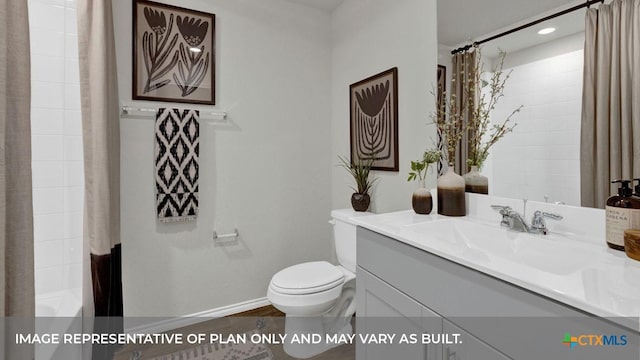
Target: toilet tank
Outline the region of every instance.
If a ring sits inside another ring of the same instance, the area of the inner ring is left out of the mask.
[[[372,215],[372,213],[366,212],[357,212],[352,209],[342,209],[340,210],[334,210],[331,212],[335,246],[336,253],[339,264],[348,270],[355,273],[356,267],[356,226],[353,221],[353,217]]]

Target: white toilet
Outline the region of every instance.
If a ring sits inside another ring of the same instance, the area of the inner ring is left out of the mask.
[[[288,336],[283,347],[288,355],[298,358],[309,358],[337,345],[324,343],[325,334],[352,333],[350,320],[355,311],[356,230],[356,225],[351,221],[354,217],[370,215],[372,213],[356,212],[350,208],[331,212],[335,246],[339,266],[325,261],[306,262],[288,267],[280,271],[273,276],[269,285],[267,297],[274,307],[286,314],[285,323],[285,332]],[[301,343],[291,343],[293,334],[320,334],[323,341],[317,344]]]

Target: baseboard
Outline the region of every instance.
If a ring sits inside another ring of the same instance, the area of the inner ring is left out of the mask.
[[[125,328],[125,333],[140,334],[147,334],[160,333],[196,324],[202,322],[251,310],[270,305],[268,298],[264,297],[256,299],[221,307],[183,316],[163,320],[129,328]]]

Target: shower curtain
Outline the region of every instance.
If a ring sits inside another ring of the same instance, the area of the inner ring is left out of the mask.
[[[582,206],[603,208],[608,197],[616,192],[617,185],[612,185],[611,180],[636,178],[640,176],[640,0],[615,0],[610,4],[601,6],[597,9],[588,9],[586,16],[582,121],[581,134],[581,200]]]
[[[31,160],[30,107],[30,50],[27,0],[0,0],[0,284],[0,307],[3,317],[23,318],[21,331],[28,330],[32,325],[35,312],[34,261]],[[16,347],[14,339],[10,335],[13,326],[19,325],[15,321],[0,323],[6,329],[0,329],[0,341],[0,357],[6,359],[33,359],[33,347]]]
[[[92,293],[85,287],[84,316],[95,315],[93,331],[103,333],[115,333],[122,332],[122,319],[123,311],[122,300],[120,234],[120,138],[115,47],[113,27],[112,0],[81,0],[77,5],[79,54],[85,178],[84,237],[85,251],[90,250],[89,260],[85,256],[85,275],[90,267]],[[92,350],[94,359],[111,359],[114,347],[96,346]],[[92,298],[94,307],[90,306]]]
[[[467,99],[469,95],[478,93],[470,88],[476,85],[474,83],[477,51],[465,51],[461,53],[457,53],[452,56],[452,67],[451,96],[455,96],[458,105],[457,111],[464,113],[462,118],[466,124],[473,115],[473,109],[475,106],[475,99]],[[468,135],[465,131],[456,149],[456,157],[454,165],[456,173],[463,175],[470,171],[467,162],[469,152],[468,143]],[[466,104],[463,109],[460,105]]]

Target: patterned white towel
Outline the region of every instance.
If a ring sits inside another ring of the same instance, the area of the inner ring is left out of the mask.
[[[199,146],[199,112],[195,110],[186,110],[159,108],[156,115],[155,132],[156,139],[155,150],[156,209],[159,222],[166,222],[194,220],[198,212]]]

